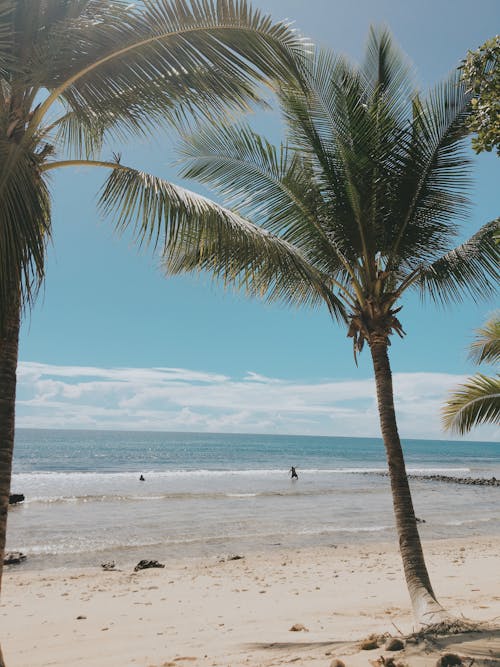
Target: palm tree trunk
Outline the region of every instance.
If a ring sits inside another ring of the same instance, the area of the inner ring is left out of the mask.
[[[20,323],[20,299],[19,290],[15,289],[12,303],[8,306],[5,321],[5,328],[0,337],[0,593],[2,580],[3,562],[5,551],[7,522],[14,442],[15,420],[16,372],[18,357],[18,347]],[[0,646],[0,667],[5,667],[5,664]]]
[[[428,625],[450,619],[449,615],[437,601],[432,588],[425,562],[412,501],[401,444],[397,427],[393,396],[392,376],[388,354],[388,342],[383,339],[372,342],[370,346],[374,368],[380,425],[386,451],[399,544],[406,580],[416,621],[421,625]]]

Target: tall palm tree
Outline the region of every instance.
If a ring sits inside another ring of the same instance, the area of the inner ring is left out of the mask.
[[[181,151],[186,161],[185,176],[213,186],[227,202],[226,210],[209,204],[186,224],[177,225],[165,248],[165,271],[170,274],[203,269],[226,284],[271,301],[316,306],[325,303],[332,316],[347,327],[347,335],[353,339],[355,358],[367,344],[372,357],[382,436],[386,451],[400,551],[415,616],[419,623],[432,624],[448,617],[432,590],[421,546],[396,419],[388,349],[392,334],[405,335],[397,315],[406,291],[415,290],[437,302],[460,301],[467,293],[479,298],[492,293],[496,282],[498,253],[492,238],[497,222],[488,223],[464,243],[454,248],[459,229],[456,221],[466,212],[469,160],[464,146],[469,99],[456,74],[424,96],[415,91],[411,70],[386,31],[371,30],[364,62],[359,68],[323,49],[310,53],[301,65],[297,83],[281,87],[280,102],[287,129],[287,142],[276,148],[245,125],[201,128],[183,143]],[[120,182],[112,183],[115,198],[122,198],[122,216],[138,217],[128,205]]]
[[[491,423],[500,424],[500,373],[493,377],[478,373],[453,391],[443,409],[443,420],[445,428],[463,434],[470,431],[474,426],[484,423]],[[495,364],[500,363],[500,317],[497,312],[482,328],[477,330],[476,340],[471,345],[470,356],[475,363],[480,364],[484,362]]]
[[[252,10],[246,0],[145,0],[135,5],[119,0],[0,0],[0,584],[3,561],[14,436],[14,413],[20,318],[22,310],[31,304],[44,277],[45,251],[51,235],[50,175],[53,170],[81,165],[106,169],[124,186],[130,205],[144,206],[139,233],[140,241],[157,241],[161,233],[162,213],[170,220],[184,220],[200,206],[200,200],[193,194],[122,164],[118,156],[108,160],[100,156],[113,140],[120,142],[132,135],[150,136],[161,125],[181,125],[200,113],[207,116],[229,110],[243,111],[261,100],[261,85],[275,76],[286,76],[303,47],[302,40],[286,26]],[[101,199],[102,206],[113,209],[112,190],[105,187]],[[157,209],[147,208],[157,200]]]

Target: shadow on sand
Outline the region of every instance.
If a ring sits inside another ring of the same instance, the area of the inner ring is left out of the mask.
[[[360,641],[353,642],[337,641],[328,642],[324,641],[254,642],[245,644],[245,648],[251,651],[268,651],[271,656],[281,653],[283,658],[288,654],[295,653],[292,662],[306,659],[306,654],[311,659],[314,654],[314,660],[324,659],[329,656],[342,658],[362,654],[366,659],[365,664],[375,664],[380,656],[393,657],[397,660],[412,667],[427,667],[434,666],[439,658],[446,653],[453,653],[462,657],[464,667],[500,667],[500,627],[490,627],[478,630],[478,631],[436,636],[425,636],[412,642],[408,642],[404,650],[392,653],[384,650],[383,646],[369,651],[360,651]]]

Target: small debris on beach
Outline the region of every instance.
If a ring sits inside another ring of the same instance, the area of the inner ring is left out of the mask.
[[[293,625],[292,626],[289,630],[289,631],[294,632],[304,631],[307,632],[309,631],[304,625],[300,623],[297,623]]]
[[[378,643],[376,639],[366,639],[360,643],[360,649],[363,650],[373,650],[378,648]]]
[[[232,561],[243,559],[246,558],[242,555],[236,554],[231,554],[229,555],[220,557],[218,560],[219,563],[227,562]]]
[[[101,563],[101,568],[106,571],[111,571],[115,570],[116,566],[116,565],[115,561],[109,561]]]
[[[387,657],[381,656],[376,660],[370,660],[369,662],[375,667],[409,667],[406,663],[399,661],[397,663],[393,657]]]
[[[346,667],[344,662],[341,660],[337,658],[336,658],[332,660],[329,667]]]
[[[389,637],[386,642],[385,645],[385,650],[390,651],[398,651],[403,650],[405,646],[404,641],[396,637]]]
[[[441,656],[436,663],[436,667],[452,667],[458,665],[462,665],[463,663],[462,659],[456,654],[450,653],[446,653]]]
[[[144,569],[155,568],[165,568],[165,565],[160,563],[156,560],[141,560],[134,568],[134,572],[136,572]]]
[[[85,620],[88,618],[84,615],[78,615],[76,618],[76,620]]]
[[[20,564],[22,562],[27,559],[26,555],[21,552],[13,552],[5,554],[3,562],[4,565]]]

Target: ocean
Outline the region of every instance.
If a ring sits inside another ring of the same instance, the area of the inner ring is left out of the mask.
[[[382,474],[387,468],[381,439],[260,435],[17,429],[12,492],[25,494],[25,503],[10,507],[8,523],[7,550],[24,552],[28,557],[22,568],[93,566],[113,559],[117,564],[146,559],[217,557],[257,550],[292,548],[364,542],[396,541],[388,477]],[[500,477],[500,443],[407,440],[403,442],[408,472],[418,476],[410,481],[417,516],[425,521],[419,525],[423,540],[500,534],[500,487],[458,485],[423,479],[420,475],[437,474],[459,477]],[[296,466],[299,481],[290,480],[289,467]]]

